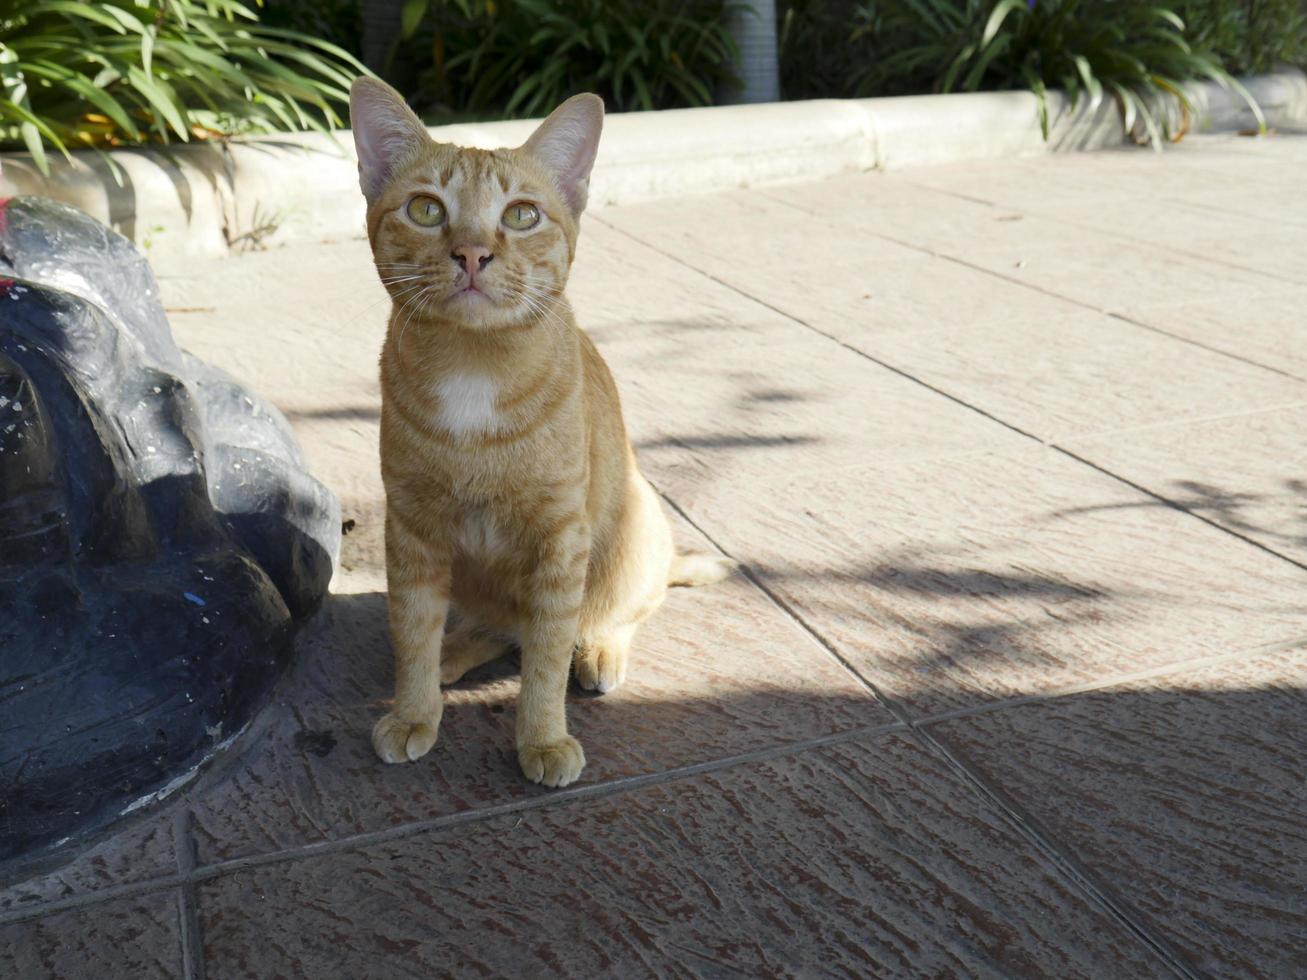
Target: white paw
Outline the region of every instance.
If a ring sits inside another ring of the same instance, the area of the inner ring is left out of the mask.
[[[378,721],[373,730],[372,737],[373,746],[380,759],[387,763],[398,763],[417,760],[431,750],[437,739],[439,720],[439,714],[429,722],[413,722],[402,720],[391,712]]]
[[[563,787],[575,781],[585,766],[584,750],[575,738],[567,737],[560,741],[546,745],[521,747],[518,751],[519,763],[523,773],[530,781],[550,787]]]

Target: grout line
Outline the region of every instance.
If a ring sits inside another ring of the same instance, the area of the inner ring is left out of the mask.
[[[1130,435],[1186,426],[1197,426],[1215,422],[1220,422],[1295,411],[1307,408],[1307,401],[1303,400],[1292,401],[1254,408],[1215,413],[1184,418],[1175,418],[1114,428],[1072,433],[1052,441],[1050,445],[1059,446],[1063,443],[1100,442],[1111,436]]]
[[[1140,681],[1181,673],[1187,673],[1228,662],[1237,662],[1277,652],[1285,652],[1307,647],[1307,636],[1292,640],[1165,664],[1160,666],[1036,694],[1013,697],[925,715],[913,718],[912,725],[929,726],[953,720],[962,719],[1042,702],[1051,702],[1062,698],[1101,691]]]
[[[831,341],[863,358],[952,401],[1030,440],[1060,453],[1232,537],[1307,571],[1307,564],[1284,554],[1245,535],[1210,519],[1172,499],[1149,489],[1050,440],[1046,440],[908,372],[871,355],[816,327],[797,316],[757,298],[740,288],[614,226],[605,224],[612,230],[650,249],[758,304]],[[1091,309],[1085,304],[1004,276],[986,269],[906,243],[899,243],[995,277],[1006,280]],[[1302,380],[1281,371],[1277,372],[1295,380]],[[1224,354],[1236,360],[1245,360],[1234,355]],[[1247,360],[1251,366],[1265,367]],[[1150,330],[1155,329],[1143,324],[1136,324]]]
[[[1217,355],[1299,382],[1307,380],[1288,371],[1156,326],[1117,311],[1106,309],[1022,280],[966,260],[926,249],[921,250],[926,254],[937,258],[1074,305],[1086,310],[1124,322],[1138,328]],[[897,242],[906,246],[915,247],[906,242]]]
[[[1188,250],[1089,224],[1082,221],[1067,220],[1054,211],[1030,209],[1024,205],[1017,205],[971,197],[962,193],[908,180],[909,185],[921,190],[984,205],[999,210],[1013,210],[1081,232],[1091,232],[1102,237],[1154,249],[1160,249],[1178,255],[1278,282],[1288,287],[1300,287],[1307,285],[1305,281],[1290,278],[1282,274],[1244,265],[1208,254]],[[1183,199],[1167,198],[1171,202],[1188,207],[1200,207],[1192,202]],[[1299,225],[1283,222],[1285,230],[1298,229]],[[1237,212],[1232,212],[1244,218],[1248,215]],[[765,196],[772,198],[771,194],[761,191]],[[1224,215],[1233,213],[1223,210]]]
[[[1048,444],[1039,437],[905,371],[847,343],[838,337],[822,330],[786,311],[754,296],[727,281],[685,262],[676,256],[644,241],[619,228],[605,223],[606,227],[664,256],[745,298],[786,318],[810,331],[835,343],[854,354],[996,423],[1026,438],[1043,445]]]
[[[204,980],[205,976],[202,942],[193,877],[196,866],[196,855],[192,827],[192,815],[188,807],[184,804],[179,807],[174,819],[173,831],[177,870],[181,883],[177,889],[179,912],[180,942],[185,980]]]
[[[1198,976],[1188,964],[1186,958],[1161,934],[1155,932],[1133,906],[1117,898],[1110,887],[1102,882],[1020,805],[1003,794],[967,758],[922,726],[939,718],[914,719],[898,701],[886,695],[850,663],[835,647],[788,604],[761,582],[747,565],[740,564],[741,572],[779,608],[821,646],[888,710],[932,753],[943,758],[967,784],[1091,901],[1095,902],[1179,976],[1191,980],[1198,980]],[[674,501],[662,494],[669,505],[716,547],[729,557],[733,557]],[[982,706],[970,713],[981,713],[1011,704]]]
[[[1307,381],[1304,377],[1266,363],[1236,354],[1224,349],[1198,341],[1183,335],[1129,316],[1119,312],[1102,311],[1108,316],[1148,331],[1189,344],[1200,349],[1224,356],[1249,365],[1257,367],[1296,381]]]
[[[962,752],[928,730],[914,725],[911,730],[925,746],[944,759],[979,796],[1006,818],[1015,830],[1090,900],[1106,912],[1177,975],[1188,980],[1200,980],[1202,975],[1192,966],[1187,956],[1170,941],[1163,932],[1154,929],[1148,918],[1129,902],[1119,898],[1110,884],[1104,882],[1065,845],[1019,803],[1010,797]]]
[[[82,893],[68,898],[34,904],[0,913],[0,925],[28,920],[49,914],[176,888],[194,887],[195,883],[247,869],[292,862],[324,854],[336,853],[475,823],[517,813],[529,812],[589,799],[596,799],[766,760],[798,755],[804,752],[904,731],[907,727],[898,721],[879,725],[862,727],[788,743],[784,743],[707,761],[567,789],[543,791],[539,795],[482,808],[457,812],[439,817],[260,854],[191,867],[183,872],[184,859],[179,857],[179,873]],[[198,949],[198,928],[192,934],[193,946]]]
[[[1180,203],[1224,217],[1250,218],[1257,220],[1269,222],[1273,220],[1261,215],[1255,215],[1237,208],[1229,208],[1216,204],[1171,197],[1167,197],[1162,200],[1175,203]],[[1276,223],[1289,230],[1295,231],[1307,228],[1307,223],[1299,220],[1280,218]]]
[[[1012,284],[1068,303],[1083,309],[1116,319],[1136,327],[1209,352],[1301,382],[1307,382],[1307,378],[1282,369],[1162,328],[1134,318],[1120,312],[1111,310],[1065,295],[934,249],[879,232],[873,232],[873,236],[928,256],[953,263]],[[911,184],[917,188],[999,209],[999,205],[993,202],[919,184]],[[821,217],[818,213],[803,206],[775,196],[764,190],[754,192],[769,199],[789,206],[812,217]],[[797,317],[778,309],[707,273],[702,273],[741,294],[798,322],[803,323]],[[656,247],[611,225],[606,226],[660,252]],[[1070,222],[1060,222],[1070,228],[1082,230],[1096,230],[1082,228]],[[1047,216],[1034,212],[1029,212],[1034,216],[1049,220]],[[831,336],[805,323],[808,327],[825,336]],[[1300,286],[1305,284],[1286,280],[1277,280]],[[1138,242],[1156,248],[1163,247],[1150,243]],[[1278,278],[1266,273],[1258,273],[1269,278]],[[1003,205],[1004,209],[1021,210]],[[1111,237],[1112,233],[1096,232]],[[1188,255],[1189,253],[1178,252],[1177,254]],[[676,259],[667,253],[660,253]],[[1133,238],[1124,240],[1134,242]]]
[[[85,892],[67,898],[37,903],[0,913],[0,926],[29,920],[53,913],[78,909],[120,899],[132,898],[180,887],[186,880],[181,874],[171,874]]]
[[[1173,662],[1142,670],[1054,689],[1041,693],[994,700],[964,707],[914,716],[906,712],[894,712],[904,726],[911,728],[987,714],[1002,710],[1108,689],[1143,680],[1202,669],[1208,667],[1275,653],[1307,648],[1307,635],[1230,652]],[[766,597],[856,677],[858,681],[889,708],[892,701],[859,671],[783,600],[759,580],[750,567],[732,554],[705,528],[671,497],[659,489],[659,494],[670,507],[725,556],[736,562],[742,574]]]
[[[913,723],[909,714],[897,701],[885,694],[872,682],[866,678],[841,654],[837,648],[815,629],[787,602],[760,579],[753,569],[730,553],[710,532],[694,519],[678,503],[661,491],[656,491],[670,507],[724,555],[736,561],[741,574],[773,604],[780,610],[829,655],[835,659],[884,707],[891,712],[901,725],[910,727]]]
[[[763,584],[747,566],[741,565],[742,573],[818,643],[922,742],[926,748],[946,760],[983,800],[996,809],[1016,831],[1050,861],[1087,897],[1154,953],[1178,976],[1193,979],[1199,976],[1183,954],[1131,904],[1117,897],[1113,889],[1095,876],[1068,848],[1039,824],[1024,808],[1001,792],[965,755],[943,742],[910,716],[898,702],[884,694],[798,613]],[[1043,445],[1051,445],[1027,432],[960,399],[848,345],[795,316],[777,308],[712,275],[694,267],[623,230],[609,225],[613,230],[664,255],[747,298],[782,315],[880,365]],[[1055,445],[1063,454],[1137,489],[1144,489]],[[675,510],[719,549],[721,545],[674,502],[664,497]],[[1229,531],[1159,495],[1144,492],[1222,531]],[[977,271],[993,275],[991,271],[977,267]]]
[[[1050,448],[1081,464],[1130,487],[1165,505],[1191,517],[1238,540],[1300,569],[1307,570],[1307,562],[1294,558],[1239,531],[1218,522],[1183,504],[1092,461],[1061,445],[1051,444]]]
[[[334,853],[485,821],[512,814],[552,808],[574,802],[607,797],[651,786],[674,782],[687,777],[712,773],[756,762],[785,757],[861,739],[875,738],[906,728],[901,722],[874,725],[750,751],[703,762],[566,789],[554,790],[535,796],[486,807],[449,814],[431,819],[267,853],[222,861],[196,869],[192,877],[198,881],[253,868],[296,861],[316,855]]]

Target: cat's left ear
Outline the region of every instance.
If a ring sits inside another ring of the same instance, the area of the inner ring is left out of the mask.
[[[588,93],[574,96],[563,103],[538,127],[522,148],[543,163],[551,172],[574,216],[579,216],[584,209],[587,201],[589,176],[596,157],[603,121],[603,99]]]

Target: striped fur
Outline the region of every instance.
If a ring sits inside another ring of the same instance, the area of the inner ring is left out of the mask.
[[[385,762],[416,760],[434,746],[441,714],[440,687],[517,644],[522,652],[522,679],[516,731],[518,758],[527,778],[551,786],[566,786],[581,774],[585,753],[566,728],[565,693],[572,665],[581,687],[608,692],[623,681],[636,628],[661,605],[670,580],[695,583],[723,576],[725,568],[713,559],[676,560],[668,525],[657,496],[639,472],[625,432],[614,379],[586,334],[579,329],[564,295],[601,118],[599,99],[580,95],[559,108],[522,149],[484,151],[434,144],[393,92],[373,79],[355,82],[352,105],[374,260],[394,303],[381,360],[381,460],[387,499],[386,544],[391,639],[396,661],[395,705],[374,729],[374,747]],[[414,194],[438,196],[449,216],[440,228],[421,228],[405,214]],[[483,295],[460,293],[469,276],[453,252],[463,246],[488,249],[493,257],[474,278]],[[537,228],[514,232],[499,220],[507,204],[532,202],[543,215]],[[444,635],[452,604],[458,613],[458,628]]]

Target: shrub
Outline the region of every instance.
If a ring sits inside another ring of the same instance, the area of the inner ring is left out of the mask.
[[[330,43],[361,59],[362,11],[359,0],[262,0],[259,18],[261,23],[267,26],[295,31]]]
[[[0,146],[26,146],[43,172],[48,172],[46,145],[67,154],[69,147],[106,147],[279,129],[323,129],[342,123],[332,104],[346,100],[351,74],[366,70],[350,55],[331,44],[298,33],[260,24],[257,15],[237,0],[39,0],[0,0],[0,79],[5,95],[0,101]]]
[[[1251,100],[1222,63],[1218,34],[1226,39],[1229,51],[1254,37],[1278,43],[1276,55],[1284,53],[1285,42],[1262,16],[1249,19],[1246,10],[1259,4],[1304,5],[1302,0],[1188,0],[1188,6],[1208,11],[1199,28],[1188,28],[1177,9],[1189,9],[1176,1],[1154,4],[1139,0],[870,0],[843,4],[836,0],[792,0],[782,19],[783,78],[787,96],[872,95],[1027,87],[1037,94],[1045,133],[1048,127],[1046,89],[1057,85],[1075,99],[1112,97],[1119,103],[1127,130],[1139,123],[1156,145],[1163,139],[1164,126],[1155,110],[1158,95],[1175,95],[1185,104],[1182,83],[1195,78],[1209,78]],[[847,78],[832,92],[805,90],[804,83],[828,78],[829,72],[815,77],[811,70],[817,49],[835,47],[840,34],[856,58],[842,57],[839,63],[849,66]],[[1238,18],[1227,13],[1237,6],[1246,12]],[[1298,45],[1307,42],[1307,33],[1298,32]],[[1268,46],[1262,60],[1273,57]]]
[[[886,52],[887,39],[879,31],[863,29],[869,8],[855,0],[790,0],[777,4],[778,40],[782,97],[786,99],[845,98],[857,96],[857,83],[869,64]],[[919,77],[899,79],[897,89],[889,87],[875,93],[879,96],[929,91],[930,79]]]
[[[710,105],[716,87],[732,78],[737,57],[736,47],[724,24],[730,0],[633,0],[627,4],[594,0],[409,0],[404,10],[404,30],[410,49],[425,65],[419,84],[419,97],[457,112],[488,113],[513,117],[540,115],[578,91],[595,91],[615,111]]]
[[[1295,64],[1307,67],[1307,0],[1182,0],[1175,9],[1188,25],[1187,36],[1197,48],[1211,52],[1231,73],[1264,72],[1283,64]]]

